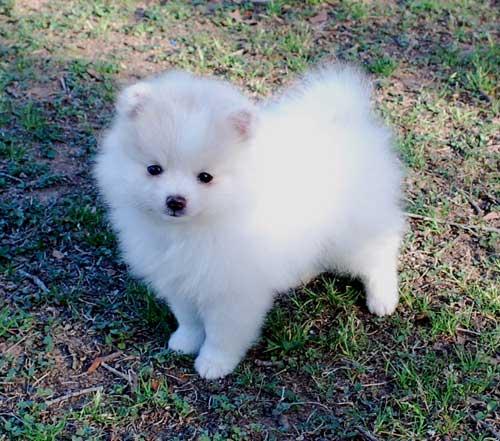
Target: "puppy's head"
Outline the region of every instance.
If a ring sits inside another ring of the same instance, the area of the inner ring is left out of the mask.
[[[238,182],[243,169],[245,153],[253,135],[256,121],[255,109],[251,102],[239,92],[228,84],[211,79],[197,77],[186,73],[170,72],[162,76],[135,84],[123,90],[117,101],[117,116],[115,122],[104,141],[101,153],[97,161],[96,174],[104,194],[112,206],[126,205],[135,207],[165,222],[184,222],[203,216],[217,215],[232,210],[238,199]]]

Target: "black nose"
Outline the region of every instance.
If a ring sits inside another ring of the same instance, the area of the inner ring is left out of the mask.
[[[187,201],[184,197],[180,196],[168,196],[166,200],[166,204],[168,208],[175,212],[175,211],[179,211],[185,208]]]

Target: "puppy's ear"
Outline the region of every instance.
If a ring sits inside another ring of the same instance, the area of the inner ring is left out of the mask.
[[[150,85],[144,82],[139,82],[124,89],[119,95],[117,101],[116,108],[119,114],[123,115],[129,118],[134,118],[141,113],[146,102],[150,99],[152,92]]]
[[[236,132],[238,136],[241,141],[247,141],[253,136],[255,129],[257,121],[257,115],[255,109],[249,108],[244,108],[232,112],[229,117],[229,121],[232,127]]]

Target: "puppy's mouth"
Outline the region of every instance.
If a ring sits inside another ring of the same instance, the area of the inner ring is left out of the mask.
[[[166,214],[170,217],[179,218],[186,217],[186,212],[184,211],[180,211],[166,210]]]

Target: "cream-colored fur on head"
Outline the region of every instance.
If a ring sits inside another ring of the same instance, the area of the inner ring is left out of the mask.
[[[222,377],[232,371],[258,336],[263,321],[276,293],[286,291],[325,271],[335,271],[361,278],[365,285],[368,309],[378,315],[392,314],[398,302],[397,261],[404,221],[400,203],[401,170],[391,147],[391,133],[374,115],[371,108],[369,83],[363,75],[353,68],[335,65],[315,71],[278,99],[256,105],[228,83],[180,72],[171,72],[136,84],[124,90],[118,98],[116,118],[102,145],[95,168],[95,174],[101,191],[110,208],[111,219],[118,232],[122,251],[133,272],[151,285],[159,297],[166,299],[180,324],[169,340],[171,350],[196,354],[195,367],[201,376],[208,379]],[[173,207],[167,200],[174,197],[183,201],[181,208]],[[160,173],[151,174],[147,168],[159,165]],[[214,179],[203,183],[203,172]]]

